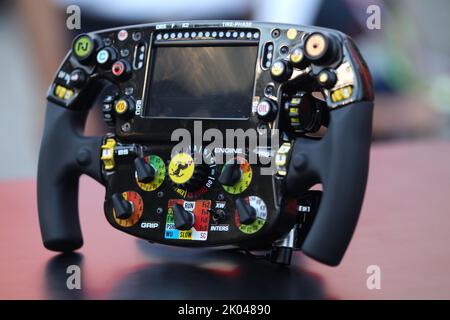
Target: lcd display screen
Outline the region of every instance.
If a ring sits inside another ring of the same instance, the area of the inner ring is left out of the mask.
[[[251,110],[255,70],[258,46],[253,44],[243,46],[195,46],[191,47],[173,46],[153,47],[146,96],[146,101],[144,115],[151,117],[202,118],[219,118],[244,119],[249,117]]]

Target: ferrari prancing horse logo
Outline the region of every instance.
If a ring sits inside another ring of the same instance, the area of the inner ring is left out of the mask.
[[[194,160],[189,154],[185,153],[179,153],[173,157],[169,165],[169,176],[172,181],[177,184],[182,184],[188,181],[192,177],[194,170]]]

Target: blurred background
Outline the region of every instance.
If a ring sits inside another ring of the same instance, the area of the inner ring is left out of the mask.
[[[446,0],[399,0],[393,1],[361,0],[206,0],[173,0],[169,1],[143,0],[116,1],[112,0],[43,0],[39,1],[27,0],[8,1],[0,0],[0,66],[3,75],[0,79],[1,113],[0,120],[0,147],[3,151],[1,156],[0,181],[35,177],[36,166],[43,121],[46,91],[74,36],[82,32],[123,25],[158,21],[208,19],[247,19],[323,26],[338,29],[352,36],[361,50],[371,70],[375,82],[376,98],[373,143],[391,143],[404,140],[421,140],[432,137],[450,139],[450,43],[448,39],[450,2]],[[67,6],[77,4],[81,9],[81,30],[68,30],[66,26]],[[381,28],[372,30],[366,26],[368,5],[377,5],[381,10]]]

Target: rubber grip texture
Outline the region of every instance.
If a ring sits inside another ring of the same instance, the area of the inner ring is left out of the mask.
[[[39,157],[37,181],[38,209],[42,239],[45,247],[50,250],[65,252],[76,250],[82,246],[83,242],[78,213],[78,194],[79,178],[81,174],[86,174],[103,184],[101,173],[101,164],[99,160],[101,153],[102,137],[86,137],[82,135],[88,111],[80,111],[70,110],[48,101],[46,106],[45,127]]]
[[[303,244],[302,249],[307,255],[323,263],[334,266],[339,264],[349,244],[358,220],[364,196],[368,173],[370,144],[372,132],[372,124],[373,102],[357,102],[347,106],[330,112],[330,122],[326,135],[320,140],[315,140],[304,138],[299,138],[295,140],[287,178],[287,189],[290,194],[299,196],[316,183],[322,183],[324,191],[319,210],[312,226]]]

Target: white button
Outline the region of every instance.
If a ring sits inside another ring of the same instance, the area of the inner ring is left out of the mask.
[[[189,38],[189,33],[187,32],[185,32],[184,35],[185,38]]]
[[[182,38],[183,35],[180,31],[177,35],[177,38]]]
[[[257,107],[257,114],[262,117],[267,116],[271,111],[271,107],[270,103],[264,100],[260,102]]]
[[[250,32],[248,32],[246,36],[248,37],[246,38],[251,38],[252,37],[252,33]]]
[[[165,33],[163,36],[164,39],[168,39],[169,38],[169,34]]]
[[[233,32],[233,36],[235,39],[238,35],[238,33],[237,32]]]
[[[192,38],[195,38],[197,36],[196,32],[192,32],[191,35]]]
[[[203,37],[203,32],[199,32],[198,35],[199,37]]]
[[[259,33],[257,32],[256,31],[253,35],[253,36],[255,39],[259,38]]]
[[[241,32],[239,36],[242,38],[245,37],[245,33],[243,32]]]
[[[175,33],[171,33],[170,38],[173,39],[176,37]]]
[[[143,60],[144,59],[144,55],[142,52],[139,56],[139,60]]]
[[[219,32],[219,37],[223,37],[224,36],[224,32],[220,31],[222,32]]]
[[[126,40],[128,36],[128,32],[125,30],[120,30],[118,34],[118,39],[119,41],[123,41]]]
[[[230,32],[226,32],[225,36],[226,34],[226,37],[230,37],[231,35],[231,33]]]
[[[161,40],[162,37],[161,34],[158,34],[156,37],[157,40]]]
[[[215,32],[212,32],[212,37],[216,37],[217,36],[217,32],[213,31]],[[223,33],[222,34],[223,36]]]
[[[205,36],[208,37],[210,36],[210,32],[206,31],[208,32],[205,32]]]
[[[109,58],[109,54],[107,50],[100,50],[98,53],[96,58],[98,63],[101,64],[103,64],[107,62]]]

